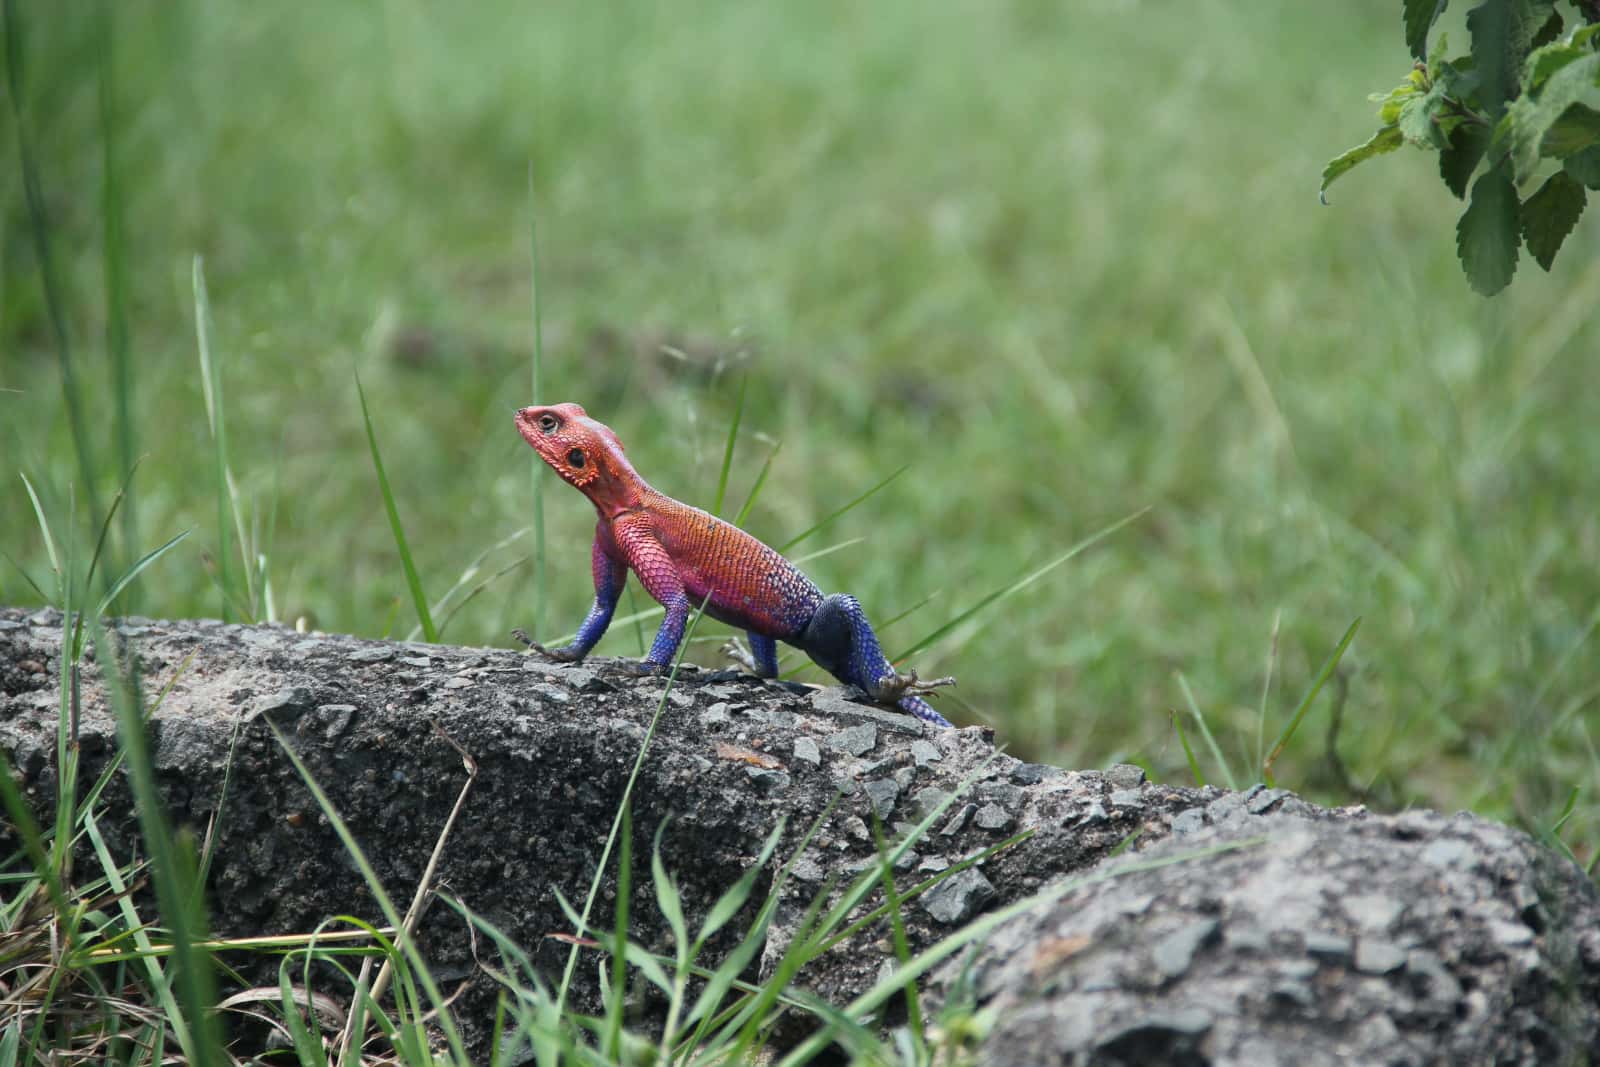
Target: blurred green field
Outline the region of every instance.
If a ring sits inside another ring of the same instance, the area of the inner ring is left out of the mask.
[[[743,379],[748,389],[725,511],[735,512],[781,442],[747,526],[779,544],[906,464],[911,468],[804,547],[837,549],[807,565],[825,588],[855,592],[879,620],[926,602],[884,634],[894,652],[1105,526],[1146,506],[1149,513],[914,657],[921,672],[958,674],[957,723],[989,722],[1014,753],[1076,767],[1133,759],[1170,782],[1191,779],[1171,714],[1191,691],[1236,778],[1246,783],[1348,625],[1364,620],[1348,656],[1275,767],[1280,782],[1323,801],[1469,808],[1548,833],[1578,794],[1560,834],[1586,862],[1600,843],[1600,756],[1596,752],[1600,427],[1597,221],[1586,218],[1547,276],[1525,258],[1510,291],[1489,302],[1470,293],[1454,259],[1455,203],[1420,152],[1363,166],[1317,205],[1320,167],[1375,126],[1365,94],[1394,84],[1408,69],[1395,2],[1272,7],[1214,2],[685,4],[353,3],[302,9],[235,3],[112,4],[60,13],[23,0],[22,83],[68,331],[106,501],[118,480],[104,232],[106,189],[122,205],[137,477],[132,507],[141,551],[189,527],[195,534],[142,578],[135,606],[147,615],[222,615],[204,554],[218,551],[215,474],[195,342],[190,260],[204,256],[234,471],[260,525],[277,618],[344,632],[405,634],[414,620],[369,460],[353,379],[359,370],[425,588],[438,599],[480,552],[533,522],[533,455],[512,431],[511,408],[531,401],[530,223],[537,219],[546,401],[576,400],[617,430],[639,470],[662,491],[708,506]],[[49,565],[18,470],[29,474],[61,525],[78,469],[22,179],[10,89],[0,120],[0,547],[42,585]],[[574,491],[544,477],[549,597],[540,604],[531,562],[495,581],[451,621],[446,641],[506,645],[514,625],[554,638],[574,629],[588,606],[592,510]],[[97,64],[110,40],[115,136],[108,184]],[[637,656],[654,622],[615,627],[599,652]],[[39,600],[14,567],[2,565],[0,603]],[[482,577],[534,552],[531,532],[490,556]],[[695,657],[715,663],[719,626]],[[1228,780],[1202,745],[1207,780]]]

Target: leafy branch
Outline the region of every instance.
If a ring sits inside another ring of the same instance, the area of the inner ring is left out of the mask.
[[[1426,40],[1449,0],[1402,0],[1406,44],[1416,61],[1404,80],[1390,92],[1373,94],[1381,126],[1371,139],[1331,160],[1323,170],[1320,194],[1325,204],[1328,186],[1359,164],[1407,145],[1439,153],[1440,177],[1453,194],[1469,202],[1457,225],[1457,250],[1470,285],[1488,296],[1510,284],[1523,245],[1546,272],[1587,205],[1587,189],[1600,189],[1600,0],[1567,0],[1582,21],[1570,29],[1555,0],[1485,0],[1467,13],[1470,52],[1449,59],[1446,35],[1441,33],[1430,51]],[[1520,190],[1542,175],[1542,184],[1525,197]]]

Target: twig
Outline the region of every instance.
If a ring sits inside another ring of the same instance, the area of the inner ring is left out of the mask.
[[[455,803],[437,839],[400,930],[396,933],[394,943],[397,950],[403,938],[412,937],[433,896],[431,886],[447,840],[462,810],[478,772],[477,761],[434,720],[432,724],[435,734],[457,751],[468,774]],[[385,960],[367,995],[374,1003],[383,995],[392,977],[393,963],[391,958]],[[340,1041],[336,1062],[344,1062],[357,1035],[352,1031],[357,1014],[366,1015],[353,1010],[349,1014]],[[365,985],[371,969],[371,956],[363,962],[356,986],[358,994]]]

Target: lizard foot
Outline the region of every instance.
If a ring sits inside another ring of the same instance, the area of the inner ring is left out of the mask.
[[[735,637],[728,640],[722,647],[720,651],[730,660],[738,664],[750,673],[759,675],[759,668],[754,657],[739,639]]]
[[[551,649],[531,639],[521,628],[512,630],[511,636],[531,650],[539,653],[545,657],[560,662],[579,662],[584,658],[584,654],[566,649]]]
[[[930,693],[940,688],[957,684],[953,675],[924,681],[919,679],[916,671],[913,667],[905,674],[896,673],[878,681],[874,691],[870,694],[876,701],[892,704],[898,703],[903,697]]]

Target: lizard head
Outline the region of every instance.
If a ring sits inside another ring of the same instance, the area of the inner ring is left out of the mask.
[[[521,408],[514,413],[517,429],[523,438],[562,479],[581,490],[599,505],[614,502],[625,507],[628,501],[611,499],[639,484],[636,474],[623,455],[623,446],[610,428],[588,417],[584,409],[574,402],[550,406]]]

